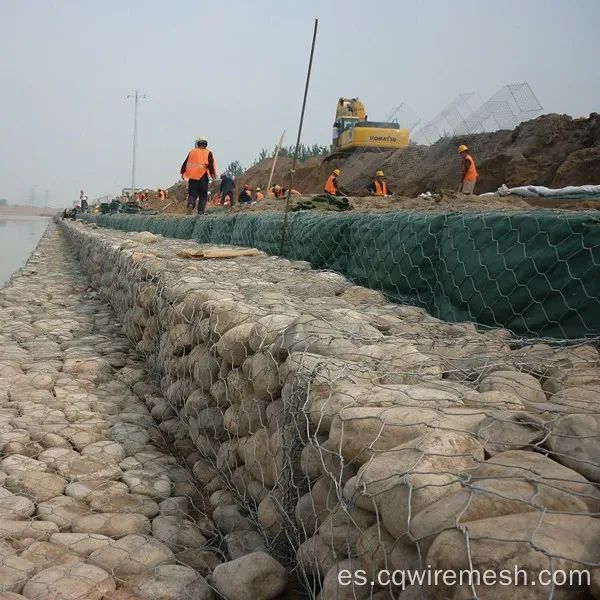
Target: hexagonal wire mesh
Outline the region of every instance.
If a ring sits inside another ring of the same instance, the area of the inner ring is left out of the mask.
[[[134,368],[123,366],[115,377],[135,393],[124,401],[142,414],[140,399],[157,422],[160,436],[122,428],[109,434],[130,455],[119,463],[128,501],[112,493],[82,500],[86,514],[69,531],[95,530],[109,536],[108,548],[78,559],[110,574],[122,593],[152,598],[178,575],[172,562],[196,567],[225,598],[269,598],[286,583],[300,598],[368,598],[513,597],[522,590],[528,597],[551,598],[557,592],[581,596],[588,588],[585,572],[581,585],[574,571],[598,573],[598,469],[600,356],[593,340],[565,346],[553,340],[517,340],[506,330],[443,322],[416,306],[391,304],[378,292],[353,285],[334,273],[313,271],[305,264],[261,255],[222,260],[193,261],[179,254],[198,249],[196,243],[62,225],[94,287],[114,308],[129,339],[145,359],[146,372],[158,387],[144,381]],[[145,499],[163,499],[147,518],[148,527],[122,538],[124,524],[106,524],[105,505],[113,516],[149,501],[131,499],[137,492]],[[520,569],[518,584],[490,586],[479,580],[486,569],[499,574]],[[208,598],[212,592],[198,582],[192,591],[184,568],[176,597]],[[99,392],[125,393],[124,388],[109,382],[89,384],[101,411],[108,399]],[[463,575],[455,585],[442,577],[426,582],[434,569]],[[37,513],[58,517],[64,499]],[[151,453],[161,448],[171,448],[184,462]],[[424,574],[424,586],[408,581],[418,573]],[[61,566],[63,577],[82,566]],[[152,440],[154,451],[135,447]],[[385,571],[395,571],[396,578],[390,585]],[[258,550],[278,559],[274,565]],[[47,408],[59,406],[48,397]],[[66,537],[70,546],[81,540]]]

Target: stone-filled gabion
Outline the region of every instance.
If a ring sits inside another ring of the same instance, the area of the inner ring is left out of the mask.
[[[195,525],[182,526],[173,497],[188,498],[193,506],[206,498],[216,536],[211,538],[231,561],[217,568],[208,582],[232,600],[275,597],[286,585],[303,587],[311,598],[418,598],[466,598],[473,594],[470,584],[450,586],[441,580],[422,590],[383,582],[378,576],[384,569],[497,570],[517,566],[534,575],[545,569],[581,569],[598,563],[600,484],[600,354],[592,344],[556,348],[542,343],[516,344],[507,330],[480,331],[471,323],[447,324],[414,307],[389,304],[380,293],[353,285],[335,273],[312,271],[306,264],[265,256],[197,261],[177,254],[198,247],[191,242],[164,239],[149,233],[127,234],[62,222],[61,227],[98,293],[112,305],[157,387],[148,385],[138,364],[124,366],[115,378],[143,398],[162,435],[183,448],[197,487],[178,481],[179,492],[169,495],[160,478],[144,478],[133,463],[123,476],[102,462],[107,478],[124,481],[134,499],[140,494],[170,508],[161,516],[154,515],[154,506],[136,499],[125,504],[140,512],[126,524],[132,547],[148,533],[176,556],[203,557],[207,535]],[[150,442],[136,416],[109,434],[131,460]],[[516,585],[477,589],[480,598],[550,598],[552,585],[524,588]],[[77,531],[113,534],[112,507],[101,514],[76,517]],[[599,597],[597,569],[590,583],[560,588],[561,598]],[[339,572],[365,570],[369,584],[340,585]],[[101,379],[109,376],[103,362],[72,366]],[[80,460],[92,462],[117,450],[97,445]],[[67,520],[76,507],[59,507]]]

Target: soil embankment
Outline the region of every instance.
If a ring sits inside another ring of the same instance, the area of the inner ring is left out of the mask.
[[[525,185],[539,185],[556,188],[572,185],[600,184],[600,116],[594,112],[588,119],[574,119],[566,115],[549,114],[523,123],[511,131],[507,130],[442,139],[431,146],[412,146],[392,152],[359,152],[350,156],[328,160],[321,157],[314,157],[297,166],[293,187],[308,195],[322,192],[325,181],[334,168],[341,168],[340,183],[348,194],[355,209],[373,212],[410,208],[431,207],[431,202],[413,200],[421,193],[457,189],[460,176],[460,157],[457,152],[458,145],[464,143],[468,145],[476,161],[479,174],[476,190],[479,194],[496,190],[504,183],[510,187]],[[165,202],[159,201],[157,193],[151,193],[151,208],[160,210],[166,207],[165,214],[185,214],[186,184],[180,181],[169,189],[169,199]],[[266,188],[273,163],[273,159],[265,159],[237,179],[238,188],[247,183],[253,190],[257,187]],[[365,188],[378,169],[383,169],[394,194],[402,198],[355,200],[368,195]],[[272,183],[287,186],[292,159],[279,158],[276,165]],[[528,201],[525,206],[543,206],[575,209],[596,207],[577,201]],[[449,210],[458,210],[465,204],[464,197],[444,193],[442,205]],[[483,206],[514,208],[517,200],[481,200]],[[262,202],[249,210],[255,211],[282,210],[280,202]]]

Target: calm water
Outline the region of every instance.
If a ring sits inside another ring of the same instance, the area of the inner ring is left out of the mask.
[[[0,218],[0,288],[7,284],[12,274],[24,265],[39,241],[49,222],[49,218],[3,215]]]

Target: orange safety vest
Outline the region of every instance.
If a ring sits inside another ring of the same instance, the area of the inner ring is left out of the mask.
[[[283,196],[284,196],[284,192],[282,188],[278,191],[274,191],[276,190],[273,188],[271,188],[271,189],[273,196],[274,197],[279,198]]]
[[[161,200],[165,200],[165,192],[162,190],[161,190],[159,195],[160,199]]]
[[[324,191],[327,193],[334,195],[337,193],[337,186],[336,177],[335,175],[331,175],[328,179],[325,186]]]
[[[188,157],[184,177],[188,179],[198,180],[208,173],[210,150],[203,148],[195,148],[190,151]],[[213,165],[214,163],[214,157],[213,159]]]
[[[264,198],[264,194],[263,196],[262,192],[257,192],[256,195],[256,200],[258,201],[263,199]]]
[[[468,158],[470,160],[470,164],[466,173],[462,181],[473,181],[477,179],[478,173],[476,169],[474,160],[471,156],[467,154],[463,159],[463,168]]]
[[[381,196],[388,195],[388,190],[387,185],[385,182],[376,180],[374,181],[375,187],[375,195],[377,196]]]

